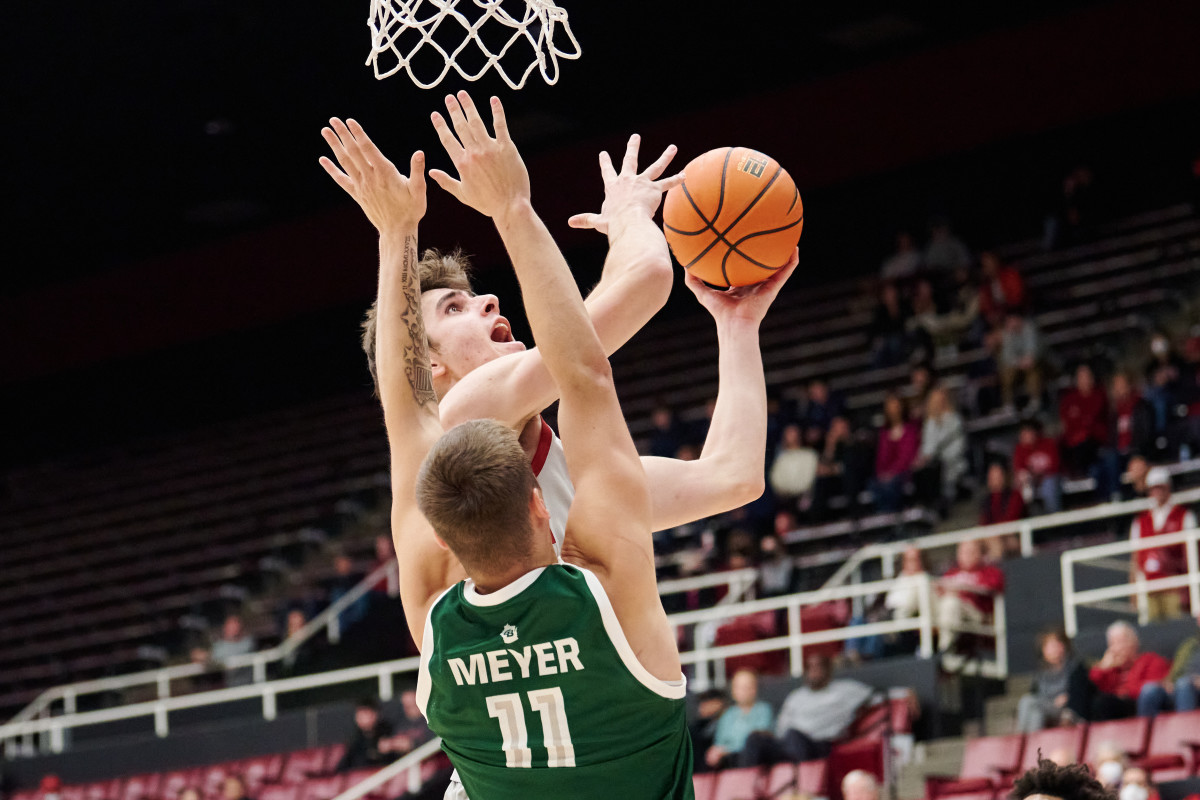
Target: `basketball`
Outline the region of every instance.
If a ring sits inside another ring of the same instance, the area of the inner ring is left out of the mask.
[[[667,193],[663,212],[665,236],[674,256],[686,270],[710,285],[723,288],[757,284],[787,264],[802,232],[803,204],[791,176],[772,158],[747,147],[727,147],[711,150],[694,159],[684,169],[685,181]]]

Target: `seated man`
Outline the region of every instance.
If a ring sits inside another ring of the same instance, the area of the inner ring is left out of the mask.
[[[338,773],[361,768],[382,766],[392,762],[407,750],[396,747],[392,739],[393,729],[391,723],[381,717],[376,702],[369,698],[365,698],[358,703],[354,716],[355,730],[346,745],[346,750],[334,770]]]
[[[1138,716],[1152,716],[1161,711],[1191,711],[1197,708],[1200,695],[1200,629],[1194,635],[1184,640],[1177,649],[1168,675],[1159,683],[1146,683],[1138,695]],[[1200,612],[1195,619],[1200,626]]]
[[[740,669],[734,675],[731,682],[731,689],[734,705],[725,710],[717,724],[714,742],[705,755],[705,762],[711,769],[718,769],[736,763],[749,735],[756,731],[770,731],[774,717],[769,705],[758,699],[758,676],[752,669]]]
[[[991,620],[994,607],[994,597],[1003,591],[1005,581],[1003,572],[996,567],[984,562],[981,542],[977,540],[961,541],[957,548],[956,564],[944,576],[939,586],[941,595],[938,601],[937,614],[939,630],[939,650],[944,653],[951,651],[958,639],[963,623],[977,624]]]
[[[1089,672],[1089,677],[1096,688],[1089,719],[1094,722],[1131,717],[1137,710],[1137,701],[1144,688],[1149,684],[1160,682],[1169,674],[1170,666],[1166,659],[1153,652],[1140,652],[1140,643],[1136,629],[1127,622],[1118,621],[1111,624],[1106,631],[1107,648],[1102,658]]]
[[[759,766],[782,760],[803,761],[822,758],[828,755],[834,741],[844,735],[854,721],[858,711],[870,698],[875,690],[857,681],[845,679],[833,680],[829,656],[817,653],[811,653],[805,656],[804,685],[792,691],[785,700],[777,719],[774,736],[767,732],[753,732],[747,739],[739,761],[744,766]]]

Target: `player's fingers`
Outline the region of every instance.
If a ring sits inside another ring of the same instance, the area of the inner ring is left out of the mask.
[[[617,175],[610,156],[607,151],[602,151],[599,155],[599,160],[602,178],[603,181],[606,185],[615,179]]]
[[[509,132],[507,124],[505,111],[501,102],[498,97],[490,97],[490,102],[493,118],[493,126],[495,130],[497,140],[504,142],[511,142],[511,138]]]
[[[458,99],[452,95],[447,95],[445,100],[449,117],[455,133],[461,141],[464,149],[476,143],[476,135],[468,123],[463,109]]]
[[[350,156],[358,161],[362,161],[360,148],[352,133],[344,122],[339,118],[334,117],[330,121],[330,125],[341,141],[346,151]]]
[[[335,182],[344,190],[350,194],[354,184],[347,175],[340,170],[327,156],[322,156],[318,159],[320,164]]]
[[[683,171],[674,175],[654,182],[654,184],[661,192],[665,192],[678,186],[684,182],[685,176]]]
[[[571,216],[568,220],[569,227],[584,229],[595,229],[599,215],[594,213],[583,213]]]
[[[648,166],[641,175],[651,180],[655,180],[659,178],[673,159],[677,152],[676,146],[672,144],[667,147],[657,160]]]
[[[431,179],[439,186],[457,199],[462,200],[460,192],[461,183],[443,171],[436,169],[431,169],[428,174]]]
[[[771,276],[756,287],[758,293],[768,295],[773,298],[779,292],[783,285],[794,272],[799,262],[798,247],[793,250],[792,255],[784,266],[774,272]]]
[[[640,145],[640,134],[634,133],[630,137],[622,164],[621,173],[636,174],[638,154]]]
[[[472,98],[466,90],[460,90],[457,94],[457,99],[463,111],[467,123],[477,141],[484,141],[490,137],[485,125],[479,114]]]
[[[346,121],[347,126],[368,163],[390,163],[370,138],[360,124],[355,120],[351,118]]]
[[[425,156],[423,152],[419,150],[414,152],[410,159],[410,165],[409,180],[411,188],[414,193],[424,193],[426,189],[425,168]]]
[[[322,136],[330,147],[343,170],[352,175],[357,175],[359,171],[347,151],[345,146],[340,138],[332,128],[326,127],[321,130]]]
[[[456,164],[458,158],[464,151],[463,147],[450,129],[442,115],[434,111],[431,115],[431,120],[440,141],[447,153]]]

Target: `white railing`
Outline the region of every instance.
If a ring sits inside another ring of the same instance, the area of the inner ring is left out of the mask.
[[[420,764],[440,752],[441,739],[436,737],[430,741],[423,744],[393,763],[383,768],[336,796],[333,800],[357,800],[378,789],[394,778],[407,770],[407,790],[411,793],[418,792],[423,782]]]
[[[1029,556],[1034,553],[1036,532],[1086,522],[1113,518],[1135,514],[1150,508],[1151,501],[1147,498],[1117,503],[1108,503],[1086,508],[1037,516],[1010,523],[974,527],[948,533],[925,535],[912,540],[873,544],[860,549],[838,569],[825,584],[826,590],[838,587],[851,580],[861,577],[861,569],[866,562],[876,559],[881,561],[881,572],[884,577],[892,577],[895,573],[896,558],[904,551],[913,547],[922,550],[953,546],[962,542],[1016,534],[1020,536],[1022,556]],[[1173,502],[1185,504],[1200,501],[1200,487],[1172,494]],[[1180,465],[1174,465],[1179,472]]]
[[[788,650],[791,675],[802,675],[804,649],[816,644],[905,631],[918,631],[920,656],[933,656],[935,619],[932,581],[923,581],[919,593],[919,613],[916,617],[809,632],[802,631],[800,608],[835,600],[885,593],[899,583],[897,579],[737,603],[672,615],[668,618],[674,626],[709,624],[767,610],[786,609],[788,624],[786,635],[751,642],[715,647],[701,641],[695,649],[680,654],[682,663],[696,665],[691,687],[699,691],[716,682],[723,682],[723,659],[732,656]],[[279,695],[362,680],[376,680],[378,697],[386,701],[395,695],[395,675],[417,672],[419,658],[410,658],[181,696],[156,699],[113,708],[17,721],[0,726],[0,741],[9,757],[35,754],[38,738],[44,736],[44,748],[52,752],[63,752],[67,730],[138,718],[152,719],[157,736],[169,735],[169,716],[172,712],[250,699],[260,699],[264,719],[275,719]],[[996,637],[997,661],[980,664],[980,671],[1003,678],[1007,671],[1007,656],[1004,647],[1006,628],[1003,597],[997,596],[993,621],[979,626],[963,625],[958,630]],[[678,583],[710,583],[718,576],[706,576]],[[740,573],[724,573],[727,579]]]
[[[1192,609],[1200,609],[1200,530],[1195,529],[1181,532],[1117,542],[1063,552],[1061,562],[1065,629],[1070,637],[1078,633],[1078,608],[1087,605],[1100,605],[1109,610],[1137,614],[1140,625],[1148,622],[1149,605],[1147,601],[1149,593],[1187,588]],[[1170,546],[1184,544],[1188,570],[1186,574],[1149,580],[1139,574],[1135,581],[1112,586],[1080,591],[1075,589],[1075,566],[1079,563],[1134,553],[1141,550]],[[1108,601],[1127,601],[1131,597],[1137,597],[1136,607],[1125,604],[1115,605]]]
[[[340,641],[341,630],[340,617],[343,612],[366,595],[378,582],[387,581],[389,595],[395,593],[397,585],[398,567],[394,560],[377,568],[292,635],[274,647],[225,659],[213,665],[193,663],[62,685],[47,690],[12,718],[11,723],[49,716],[53,702],[62,700],[64,713],[75,713],[80,697],[97,693],[125,690],[141,686],[155,685],[158,700],[171,698],[171,681],[206,674],[216,666],[226,670],[251,667],[254,683],[267,681],[267,667],[283,660],[324,629],[331,644]]]

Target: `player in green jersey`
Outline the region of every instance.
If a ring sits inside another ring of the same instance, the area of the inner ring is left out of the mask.
[[[433,539],[428,524],[454,553],[470,578],[434,595],[435,574],[401,587],[413,630],[422,647],[421,701],[471,796],[478,798],[537,797],[556,790],[577,797],[602,797],[619,790],[632,798],[688,797],[691,793],[691,755],[683,714],[684,685],[672,629],[658,599],[650,534],[650,504],[645,475],[619,410],[609,366],[564,260],[530,205],[528,177],[504,124],[502,107],[492,100],[496,138],[490,136],[465,92],[448,104],[457,139],[437,114],[434,123],[459,173],[458,181],[436,171],[432,177],[463,202],[495,219],[517,272],[542,357],[562,396],[559,418],[567,464],[576,489],[560,563],[551,544],[548,515],[516,433],[496,421],[467,422],[442,436],[419,308],[415,230],[424,209],[423,158],[417,153],[406,180],[375,149],[359,126],[335,124],[334,151],[343,167],[340,180],[381,231],[379,324],[395,331],[378,339],[380,387],[393,456],[394,520],[418,542]],[[743,300],[712,294],[706,301],[756,327],[789,269]],[[675,178],[654,184],[650,214]]]

